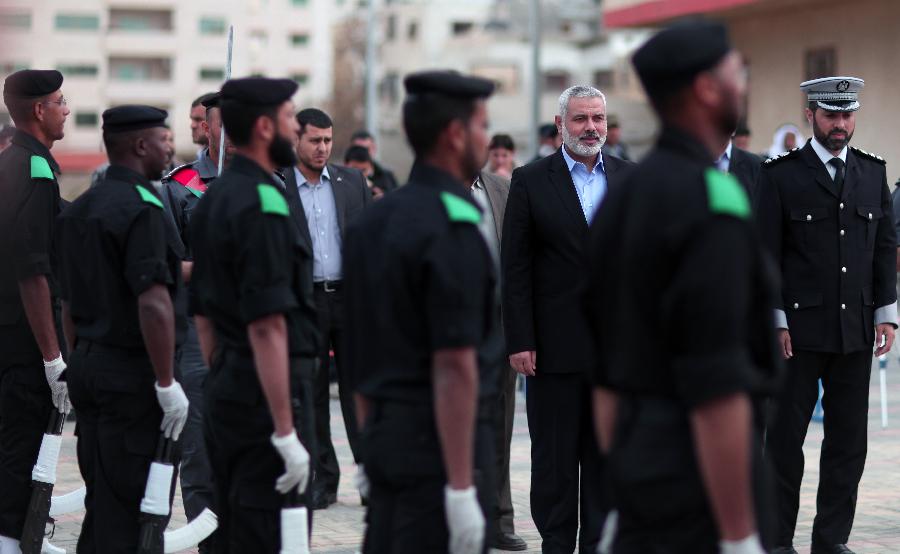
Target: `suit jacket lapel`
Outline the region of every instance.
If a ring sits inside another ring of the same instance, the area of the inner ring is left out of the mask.
[[[835,183],[828,173],[824,165],[812,147],[809,141],[803,148],[801,153],[809,167],[813,169],[815,173],[816,182],[831,194],[836,197],[841,197]]]
[[[504,185],[496,178],[486,173],[482,173],[482,181],[491,207],[497,235],[499,241],[502,241],[502,231],[506,200],[508,195],[508,191],[504,189]]]
[[[574,183],[562,153],[561,149],[554,154],[550,164],[550,178],[562,202],[570,212],[573,217],[586,229],[587,223]]]
[[[328,163],[327,167],[331,181],[331,186],[333,193],[335,205],[335,210],[337,214],[339,229],[341,236],[343,237],[345,228],[346,212],[348,201],[346,185],[343,174],[332,165]]]
[[[286,192],[293,219],[298,228],[301,236],[311,251],[312,247],[312,240],[309,231],[308,223],[299,193],[295,170],[292,166],[286,170],[285,180]]]

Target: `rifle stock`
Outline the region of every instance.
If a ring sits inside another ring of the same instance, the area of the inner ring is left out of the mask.
[[[138,543],[137,554],[164,554],[164,534],[169,518],[170,504],[169,504],[171,485],[174,469],[172,462],[172,442],[161,433],[155,458],[151,466],[143,499],[141,503],[141,526]]]
[[[22,536],[20,542],[20,548],[23,554],[40,554],[49,517],[53,489],[56,478],[56,469],[61,443],[61,434],[65,422],[66,414],[54,410],[51,415],[47,430],[44,435],[38,457],[32,472],[32,493],[29,504]]]

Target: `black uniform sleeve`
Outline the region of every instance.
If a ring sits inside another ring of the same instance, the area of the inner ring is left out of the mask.
[[[886,174],[882,166],[881,204],[883,216],[878,223],[876,236],[873,279],[874,304],[876,309],[893,304],[897,300],[896,281],[897,237],[891,196],[886,179]]]
[[[173,283],[173,278],[167,265],[166,248],[165,214],[163,210],[149,204],[141,207],[128,229],[124,242],[125,246],[124,257],[124,276],[133,294],[137,297],[155,284],[169,285]]]
[[[662,296],[662,321],[669,334],[668,347],[672,349],[672,366],[677,396],[689,407],[695,407],[713,399],[749,389],[753,382],[753,368],[748,340],[753,268],[753,239],[747,222],[727,216],[715,216],[699,227],[683,246],[683,253],[673,271],[670,285]]]
[[[768,169],[763,167],[761,171],[755,188],[754,205],[755,216],[761,239],[765,248],[770,252],[776,265],[780,269],[782,265],[783,223],[781,198],[779,190]],[[774,299],[776,303],[773,308],[783,311],[783,303],[782,296],[780,292]]]
[[[20,281],[33,276],[51,274],[50,253],[53,227],[58,208],[58,188],[54,181],[50,179],[23,177],[26,182],[21,185],[27,189],[23,205],[17,213],[13,227],[14,264],[16,279]]]
[[[288,216],[263,212],[256,210],[241,218],[236,236],[240,238],[235,267],[239,289],[239,313],[244,324],[249,324],[261,318],[272,314],[283,313],[298,306],[298,302],[292,286],[293,266],[293,258],[291,252],[297,245],[291,232],[293,223]]]
[[[432,352],[443,349],[477,346],[484,336],[486,323],[485,318],[487,314],[484,303],[486,298],[490,272],[487,249],[482,237],[476,226],[468,223],[451,224],[449,232],[444,233],[432,240],[424,255],[424,292],[426,317]]]
[[[526,351],[536,350],[533,298],[533,248],[530,201],[521,169],[513,171],[505,212],[501,251],[502,289],[502,307],[505,335],[508,353],[513,354]]]

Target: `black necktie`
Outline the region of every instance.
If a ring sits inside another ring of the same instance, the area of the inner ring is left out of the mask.
[[[844,161],[837,157],[833,157],[828,163],[834,167],[836,171],[835,170],[834,182],[839,193],[841,195],[844,181]]]

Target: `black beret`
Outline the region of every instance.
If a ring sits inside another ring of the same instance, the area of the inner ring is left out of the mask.
[[[552,123],[548,123],[540,126],[538,131],[539,137],[544,139],[555,138],[560,134],[556,125]]]
[[[656,34],[637,50],[632,59],[635,69],[649,96],[653,97],[668,91],[673,91],[691,82],[698,74],[715,66],[732,48],[726,27],[719,23],[703,19],[695,19],[674,24]]]
[[[219,107],[221,96],[221,92],[215,92],[202,96],[200,102],[203,107],[208,109],[210,108]]]
[[[439,70],[437,71],[424,71],[411,74],[404,79],[404,85],[408,94],[412,95],[432,93],[461,99],[481,99],[489,97],[494,92],[494,85],[492,81],[478,77],[463,75],[453,70]]]
[[[5,98],[9,97],[20,98],[36,98],[50,94],[60,89],[63,82],[63,75],[57,70],[21,70],[9,75],[5,80],[3,93]]]
[[[222,100],[232,101],[249,106],[271,106],[278,105],[290,99],[298,89],[298,85],[295,81],[288,79],[273,79],[261,77],[248,77],[250,78],[231,79],[224,84],[220,92]]]
[[[102,113],[103,126],[102,128],[105,133],[113,133],[131,131],[157,127],[166,127],[165,120],[169,114],[165,111],[154,107],[143,105],[124,105],[108,109]]]

